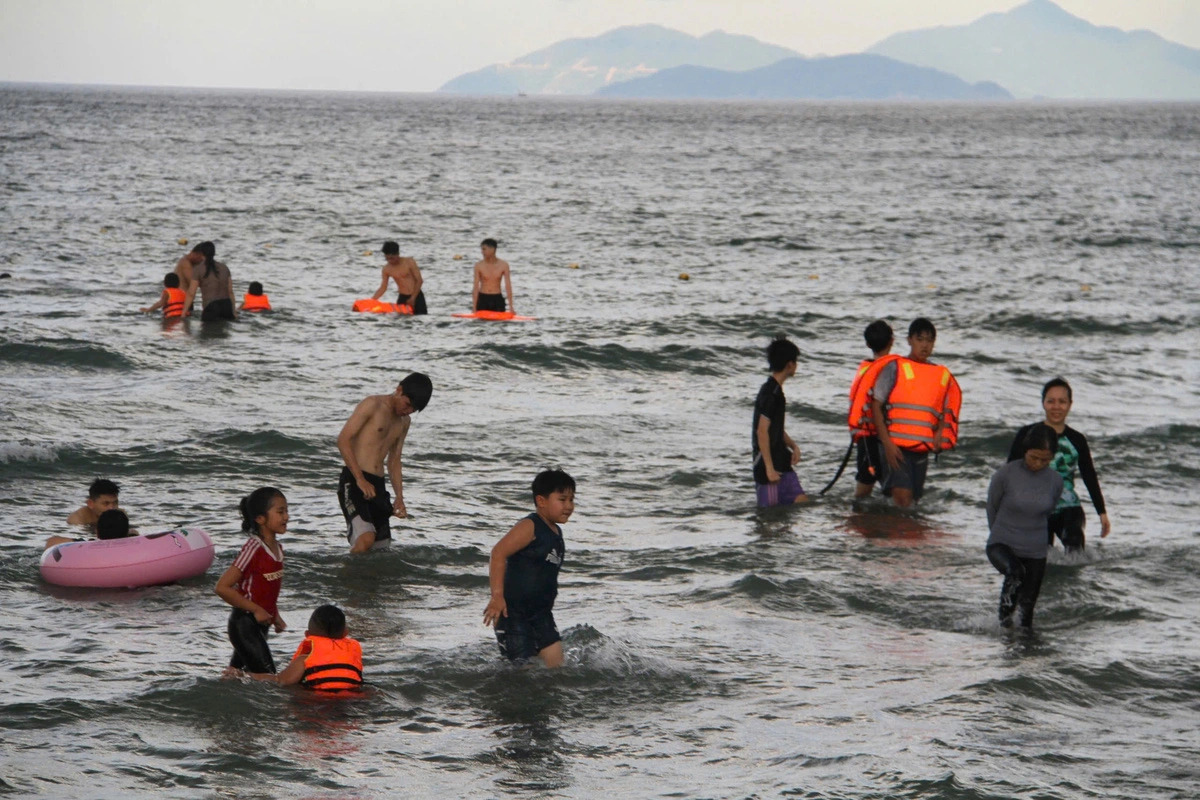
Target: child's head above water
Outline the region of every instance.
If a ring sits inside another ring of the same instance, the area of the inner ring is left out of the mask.
[[[576,484],[573,478],[563,470],[558,468],[541,471],[534,479],[532,483],[532,493],[535,500],[539,497],[547,497],[556,492],[568,490],[573,493],[576,489]]]
[[[263,295],[263,287],[261,282],[254,281],[249,284],[248,291],[249,294],[255,296],[259,296]]]
[[[344,614],[337,606],[327,604],[318,607],[311,616],[308,625],[308,633],[312,635],[321,636],[333,639],[338,639],[346,636],[346,619]]]
[[[169,272],[164,275],[163,284],[165,288],[179,288],[180,284],[179,275],[174,272]]]
[[[102,540],[123,538],[129,536],[130,524],[127,516],[123,511],[114,508],[103,512],[99,515],[96,525],[97,537]]]

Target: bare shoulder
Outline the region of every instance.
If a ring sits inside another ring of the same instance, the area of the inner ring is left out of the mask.
[[[497,259],[499,265],[501,269],[506,270],[510,269],[508,262],[504,260]]]

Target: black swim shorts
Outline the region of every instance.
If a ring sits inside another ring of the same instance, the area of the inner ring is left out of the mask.
[[[384,478],[370,473],[363,473],[364,478],[375,488],[375,496],[370,499],[364,497],[349,469],[345,466],[340,475],[338,492],[339,502],[348,526],[347,536],[352,545],[357,537],[354,530],[356,518],[369,527],[374,530],[376,542],[391,539],[390,530],[390,520],[393,509],[390,495]]]
[[[561,640],[552,612],[548,610],[529,616],[508,615],[499,617],[495,625],[495,633],[502,656],[512,661],[522,661],[535,657],[540,651]]]
[[[486,311],[505,312],[507,309],[505,298],[503,294],[488,294],[480,293],[478,297],[475,311]]]

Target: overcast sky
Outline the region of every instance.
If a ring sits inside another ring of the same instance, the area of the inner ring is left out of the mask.
[[[454,76],[497,62],[504,62],[567,38],[592,36],[622,25],[656,23],[697,35],[718,29],[789,47],[809,56],[859,52],[892,33],[931,26],[965,24],[985,14],[1014,8],[1021,0],[0,0],[0,81],[23,81],[260,88],[432,91]],[[1200,48],[1200,0],[1057,0],[1064,9],[1095,24],[1153,31],[1177,43]]]

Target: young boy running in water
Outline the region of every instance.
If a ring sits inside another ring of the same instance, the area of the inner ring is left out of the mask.
[[[541,471],[534,479],[532,489],[536,511],[518,522],[492,549],[489,567],[491,598],[484,612],[483,623],[493,626],[502,655],[512,661],[525,661],[537,655],[547,667],[556,668],[563,664],[563,653],[561,640],[552,612],[558,589],[557,576],[563,560],[565,549],[561,528],[574,511],[575,480],[561,469]]]
[[[390,541],[390,516],[406,517],[407,512],[403,497],[401,453],[411,420],[410,415],[425,408],[431,396],[432,386],[429,377],[421,373],[412,373],[403,379],[392,394],[369,396],[359,403],[339,434],[337,444],[345,464],[339,480],[338,498],[348,527],[347,536],[353,553],[365,552],[376,546],[386,546]],[[388,493],[384,475],[384,460],[396,496],[394,503]]]

